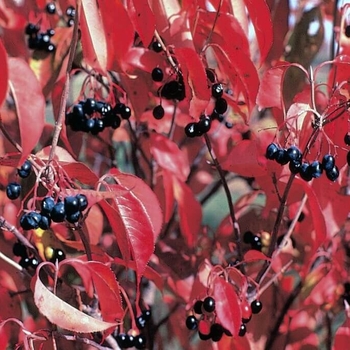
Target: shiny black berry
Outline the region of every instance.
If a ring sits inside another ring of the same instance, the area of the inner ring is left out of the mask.
[[[64,199],[64,206],[66,214],[71,214],[77,212],[79,209],[79,202],[77,197],[75,196],[66,196]]]
[[[287,153],[290,161],[301,161],[302,155],[301,151],[295,146],[292,146],[287,149]]]
[[[51,224],[51,218],[42,214],[41,217],[40,221],[39,222],[39,228],[43,229],[41,230],[46,230],[50,228]]]
[[[37,34],[39,32],[40,28],[39,26],[32,23],[28,23],[26,27],[25,28],[25,34],[30,35]]]
[[[164,113],[164,109],[161,105],[157,105],[156,108],[155,106],[152,113],[154,118],[158,120],[162,119],[164,117],[165,111]]]
[[[116,338],[118,345],[122,348],[128,348],[134,346],[134,337],[128,334],[123,333],[119,333]]]
[[[76,197],[78,201],[79,209],[80,211],[84,211],[87,207],[88,206],[88,202],[87,197],[83,194],[80,194],[76,195]]]
[[[161,45],[158,41],[154,41],[152,44],[152,50],[158,53],[159,53],[163,50]]]
[[[143,327],[144,329],[146,325],[146,321],[143,315],[141,315],[137,317],[136,320],[136,325],[139,330],[143,329]]]
[[[203,302],[203,308],[206,312],[210,313],[214,311],[215,309],[215,299],[209,296],[205,298]]]
[[[59,261],[57,262],[63,261],[66,257],[66,256],[62,249],[56,248],[58,249],[54,249],[52,255],[50,259],[50,261],[54,263],[55,263],[57,259]]]
[[[349,167],[350,165],[350,151],[348,151],[347,156],[347,163]]]
[[[69,6],[66,10],[66,14],[67,16],[72,18],[75,17],[76,10],[75,9],[73,6]]]
[[[31,259],[28,257],[22,257],[19,262],[19,264],[21,267],[26,269],[30,267],[31,263]]]
[[[256,250],[261,251],[262,247],[261,238],[259,236],[255,235],[254,236],[254,237],[251,243],[251,246],[253,250]]]
[[[299,161],[290,161],[289,164],[289,168],[291,173],[294,174],[298,174],[300,171],[302,163]]]
[[[221,98],[223,94],[224,89],[223,88],[222,84],[220,83],[215,83],[217,84],[213,84],[211,89],[212,97],[217,98]]]
[[[18,175],[22,178],[27,178],[30,174],[32,169],[32,165],[31,165],[30,161],[26,160],[18,170],[17,168]]]
[[[350,144],[350,134],[348,133],[346,133],[344,137],[344,143],[349,146]]]
[[[266,150],[266,151],[265,155],[267,159],[271,160],[275,160],[278,152],[280,148],[274,143],[270,143],[272,144],[269,144]]]
[[[93,98],[87,98],[85,101],[84,106],[83,104],[83,109],[85,113],[90,115],[96,111],[96,104],[97,104],[95,99]]]
[[[51,212],[55,204],[55,202],[53,198],[51,197],[46,197],[42,200],[41,205],[41,213],[44,215],[50,215]]]
[[[191,315],[189,315],[186,319],[186,327],[190,330],[194,330],[198,328],[198,322],[195,316]]]
[[[217,323],[213,323],[211,326],[210,330],[210,334],[211,338],[214,342],[216,342],[220,341],[224,333],[224,330],[221,324]]]
[[[254,300],[251,304],[251,309],[253,314],[259,314],[262,309],[262,303],[258,300]]]
[[[246,231],[243,235],[243,242],[247,244],[251,244],[253,242],[255,235],[250,231]]]
[[[135,337],[134,336],[133,345],[134,345],[136,349],[145,349],[146,347],[146,337],[144,335],[140,334]]]
[[[73,27],[74,25],[74,19],[73,18],[69,18],[67,22],[67,26],[69,27]]]
[[[344,33],[345,31],[345,36],[349,38],[350,38],[350,25],[347,25],[345,28]]]
[[[208,116],[202,115],[198,123],[197,124],[197,131],[201,134],[207,133],[210,129],[211,125],[211,118]]]
[[[283,165],[287,164],[289,161],[290,160],[286,149],[279,149],[276,154],[276,158],[275,159],[278,164]]]
[[[122,119],[129,119],[131,116],[131,111],[130,107],[129,107],[125,105],[124,106],[124,107],[121,112],[120,114]]]
[[[15,182],[10,182],[6,187],[6,194],[9,199],[13,200],[18,199],[21,193],[21,185]]]
[[[39,264],[38,260],[35,258],[33,257],[29,259],[29,267],[35,269],[36,269]]]
[[[220,114],[224,114],[227,110],[228,106],[227,102],[223,97],[222,99],[221,97],[217,99],[215,103],[215,108],[216,112]]]
[[[201,300],[197,300],[194,305],[193,308],[194,312],[197,314],[202,314],[202,309],[203,301]]]
[[[331,169],[326,171],[326,175],[329,180],[332,181],[336,181],[339,176],[339,170],[337,166],[336,165]]]
[[[56,7],[55,3],[49,3],[46,5],[46,9],[47,13],[52,14],[54,14],[56,11]]]
[[[313,178],[319,178],[322,174],[323,170],[322,165],[319,161],[313,161],[309,166],[310,171]]]
[[[153,69],[151,73],[152,79],[152,80],[156,82],[160,82],[162,81],[164,76],[163,72],[161,68],[156,67],[156,68]]]
[[[20,226],[25,230],[38,229],[39,227],[39,223],[41,219],[41,215],[38,213],[33,211],[31,212],[30,212],[23,214],[20,220]]]
[[[238,335],[241,337],[243,337],[246,333],[246,326],[243,322],[240,327]]]
[[[81,217],[81,212],[79,211],[76,212],[68,214],[66,214],[66,218],[65,218],[68,222],[73,223],[77,223]]]
[[[24,258],[28,256],[26,246],[19,242],[17,242],[13,245],[13,249],[12,250],[14,255],[19,257],[23,257]]]
[[[192,122],[188,124],[187,124],[185,128],[185,132],[186,136],[192,138],[200,135],[197,128],[197,123]]]
[[[148,322],[151,318],[152,314],[151,309],[145,309],[147,310],[143,310],[142,315],[146,322]]]
[[[55,30],[52,28],[48,29],[47,28],[46,35],[47,35],[51,37],[55,35]]]
[[[51,212],[51,217],[52,221],[57,222],[63,222],[66,216],[65,207],[63,202],[59,202],[55,204]]]
[[[301,167],[300,168],[299,174],[302,179],[308,182],[309,181],[311,181],[313,177],[311,171],[310,167],[308,163],[302,163]]]

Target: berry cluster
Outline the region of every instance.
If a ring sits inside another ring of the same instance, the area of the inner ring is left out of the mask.
[[[197,300],[193,307],[193,314],[188,316],[186,319],[186,327],[190,330],[198,330],[198,335],[201,340],[207,340],[211,339],[212,341],[216,342],[220,341],[224,333],[229,336],[231,336],[230,332],[224,328],[221,324],[212,321],[211,314],[215,313],[215,299],[208,295],[204,300]],[[195,314],[200,315],[196,317]]]
[[[71,112],[66,115],[66,125],[69,125],[73,131],[91,132],[91,134],[96,135],[104,130],[105,127],[111,127],[116,130],[121,124],[121,119],[129,119],[131,115],[131,109],[123,103],[117,103],[113,109],[110,104],[102,101],[97,101],[93,98],[89,98],[84,101],[81,101],[73,106]]]
[[[69,6],[68,8],[67,6],[66,13],[67,17],[68,17],[67,21],[67,25],[70,27],[74,26],[74,20],[76,13],[76,11],[74,7],[73,6]]]
[[[243,235],[243,239],[244,243],[249,244],[251,245],[251,249],[261,251],[262,247],[261,237],[257,235],[250,231],[246,231]]]
[[[26,269],[31,268],[36,269],[39,263],[37,259],[34,257],[29,257],[28,254],[26,247],[21,243],[20,242],[16,242],[13,247],[13,254],[21,258],[19,262],[20,266]]]
[[[318,178],[322,175],[323,171],[325,171],[327,178],[332,181],[336,181],[339,175],[339,169],[335,164],[335,160],[333,156],[329,154],[324,155],[321,163],[317,159],[311,163],[305,162],[302,161],[302,153],[296,146],[292,146],[287,149],[281,148],[274,143],[268,145],[266,152],[266,158],[270,160],[275,160],[278,164],[285,165],[289,163],[289,168],[292,174],[298,174],[302,179],[306,181],[310,181],[314,178]]]
[[[185,129],[185,133],[187,137],[191,137],[191,138],[203,135],[209,131],[211,127],[211,117],[203,114],[198,122],[192,122],[186,125]]]
[[[126,333],[120,333],[114,338],[116,338],[118,345],[122,348],[129,348],[134,347],[137,349],[145,349],[146,347],[146,338],[143,334],[139,334],[136,336]],[[142,314],[136,318],[136,324],[139,330],[140,330],[144,329],[147,323],[151,318],[151,311],[152,310],[148,309],[147,310],[143,310]]]
[[[239,333],[238,335],[243,337],[246,333],[246,324],[251,320],[252,314],[259,314],[262,309],[262,304],[259,300],[255,300],[250,303],[252,304],[249,304],[247,300],[243,300],[241,304],[242,319],[242,323],[240,327]]]
[[[223,95],[224,90],[222,84],[220,83],[216,83],[212,85],[211,90],[212,97],[216,99],[215,103],[215,107],[214,112],[220,115],[220,114],[224,114],[227,110],[228,106],[226,99],[222,97]]]
[[[43,51],[51,53],[51,52],[55,51],[56,47],[51,41],[51,38],[55,33],[54,29],[49,29],[45,32],[39,32],[41,27],[37,25],[32,23],[30,23],[26,26],[25,30],[25,34],[28,35],[28,46],[30,49],[34,49]]]
[[[6,187],[6,194],[9,199],[14,200],[18,198],[19,198],[21,191],[21,186],[19,183],[15,182],[10,182]],[[26,178],[30,175],[32,168],[30,161],[26,160],[19,169],[17,169],[18,176],[22,178]]]
[[[185,96],[185,86],[183,80],[184,79],[180,76],[178,80],[172,80],[168,82],[167,82],[161,87],[159,92],[160,92],[161,97],[162,97],[169,100],[176,100],[180,101],[184,100]]]
[[[55,202],[54,198],[50,197],[45,197],[41,203],[41,212],[32,211],[23,214],[20,220],[21,227],[25,230],[36,229],[40,228],[44,230],[48,229],[51,224],[51,220],[54,222],[62,222],[66,220],[71,223],[77,223],[82,216],[82,212],[87,208],[88,204],[86,196],[82,194],[77,194],[79,195],[65,197],[63,202],[61,201]]]

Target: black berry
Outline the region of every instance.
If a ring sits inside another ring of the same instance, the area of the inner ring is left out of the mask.
[[[140,334],[135,337],[134,336],[133,345],[134,345],[136,349],[145,349],[146,347],[146,337],[144,335]]]
[[[163,72],[161,68],[156,67],[156,68],[153,69],[151,74],[153,81],[157,82],[161,82],[162,81],[164,76]]]
[[[38,260],[35,258],[33,257],[29,259],[29,266],[27,267],[30,267],[34,269],[36,269],[39,264]]]
[[[161,105],[157,105],[156,108],[155,106],[152,113],[154,118],[158,120],[162,119],[164,117],[165,111],[164,113],[164,109]]]
[[[287,149],[287,154],[289,158],[290,161],[301,161],[302,155],[301,151],[295,146],[292,146]]]
[[[192,122],[188,124],[187,124],[185,128],[185,132],[186,136],[192,138],[200,135],[199,134],[197,127],[197,123]]]
[[[331,169],[326,171],[326,175],[329,180],[332,181],[336,181],[339,176],[339,170],[337,166],[336,165]]]
[[[158,41],[154,41],[152,44],[152,50],[158,53],[159,53],[163,50],[161,45]]]
[[[262,303],[258,300],[254,300],[251,304],[251,309],[253,314],[259,314],[262,309]]]
[[[143,311],[142,314],[142,315],[146,322],[147,322],[151,319],[151,315],[152,315],[151,309],[147,309]]]
[[[251,244],[253,242],[255,235],[250,231],[246,231],[243,235],[243,242],[247,244]]]
[[[211,90],[212,96],[215,98],[221,98],[223,94],[223,87],[221,83],[215,83],[217,84],[213,84]]]
[[[221,324],[217,323],[213,323],[211,326],[210,330],[210,334],[211,338],[214,342],[217,342],[221,340],[222,336],[223,336],[224,330]]]
[[[137,317],[136,320],[136,324],[138,329],[140,330],[144,328],[145,328],[146,324],[146,321],[144,317],[142,316],[144,315],[141,315]]]
[[[40,221],[39,222],[39,226],[42,230],[46,230],[50,228],[51,224],[51,218],[42,214],[41,217]]]
[[[55,263],[57,259],[58,261],[59,262],[65,259],[66,257],[65,253],[60,249],[58,248],[53,250],[52,255],[50,259],[50,261],[54,263]]]
[[[87,197],[83,194],[80,194],[76,195],[76,197],[78,201],[79,209],[80,211],[84,211],[87,207],[88,206],[88,202]]]
[[[55,202],[53,198],[51,197],[46,197],[42,200],[41,205],[41,213],[44,215],[50,215],[51,212],[55,204]]]
[[[64,205],[65,211],[67,215],[70,214],[77,212],[79,209],[79,202],[77,197],[75,196],[68,196],[64,198]]]
[[[296,174],[298,174],[300,171],[302,163],[299,161],[290,161],[289,166],[289,170],[290,168],[291,173]]]
[[[214,311],[215,309],[215,299],[209,296],[205,298],[203,302],[203,308],[206,312],[210,313]]]
[[[12,250],[14,255],[19,257],[23,257],[24,258],[28,256],[26,246],[19,242],[17,242],[13,245],[13,249]]]
[[[198,322],[195,316],[191,315],[186,318],[186,327],[190,330],[194,330],[198,328]]]
[[[271,160],[275,160],[277,155],[278,150],[279,152],[279,147],[274,143],[270,143],[272,144],[269,144],[266,150],[266,151],[265,155],[267,159]]]
[[[66,220],[71,223],[74,223],[78,222],[81,216],[81,212],[79,211],[76,212],[68,214],[66,214]]]
[[[63,222],[66,216],[64,203],[63,202],[59,202],[55,204],[51,212],[51,217],[52,221],[57,222]]]
[[[279,149],[276,154],[276,155],[275,159],[278,164],[283,165],[287,164],[289,161],[290,160],[286,149]]]
[[[349,38],[350,38],[350,25],[347,25],[345,28],[344,33],[345,31],[345,36]]]
[[[323,167],[325,171],[329,170],[333,168],[335,164],[335,160],[333,156],[329,154],[327,154],[323,156],[322,163],[322,167]]]
[[[39,223],[41,219],[41,215],[38,213],[33,211],[31,212],[30,212],[23,214],[20,220],[20,226],[25,230],[38,229],[39,227]]]
[[[193,308],[194,312],[197,314],[202,314],[202,309],[203,301],[201,300],[197,300],[194,305]]]
[[[350,134],[348,133],[346,133],[344,137],[344,143],[349,146],[350,144]]]
[[[46,5],[46,9],[47,13],[52,14],[54,14],[56,11],[56,5],[53,3],[49,3]]]
[[[220,98],[217,99],[215,103],[215,110],[220,114],[226,113],[228,105],[226,100],[225,99],[220,97]]]
[[[30,267],[31,263],[31,261],[29,257],[24,257],[20,259],[19,264],[21,267],[26,269]]]
[[[67,22],[67,26],[70,27],[74,26],[74,19],[73,18],[69,18]]]
[[[313,177],[311,171],[311,169],[308,163],[302,163],[301,167],[300,168],[299,174],[302,179],[306,181],[311,181]]]
[[[69,6],[66,10],[66,14],[67,16],[72,18],[75,17],[75,12],[76,14],[75,8],[73,6]]]
[[[21,185],[15,182],[10,182],[6,187],[6,194],[9,199],[13,200],[18,199],[21,193]]]
[[[197,122],[197,127],[198,133],[202,134],[206,133],[210,130],[211,124],[211,118],[208,116],[203,115],[200,119],[198,123]]]
[[[261,238],[259,236],[255,235],[254,234],[253,241],[252,240],[251,245],[252,249],[256,250],[261,251],[262,247]]]
[[[348,151],[347,156],[347,163],[349,167],[350,165],[350,151]]]
[[[185,92],[183,83],[175,80],[165,83],[161,89],[161,96],[167,99],[176,99],[180,101],[184,99],[185,96]]]
[[[243,337],[246,333],[246,326],[243,322],[240,327],[238,335],[241,337]]]
[[[323,169],[321,163],[319,161],[315,161],[311,163],[309,167],[311,175],[314,178],[318,178],[322,175]]]
[[[18,174],[21,178],[25,178],[29,176],[32,169],[32,165],[31,165],[30,161],[26,160],[19,169],[17,169]]]

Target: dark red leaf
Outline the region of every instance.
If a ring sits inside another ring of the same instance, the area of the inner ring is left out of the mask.
[[[261,252],[257,250],[248,250],[247,253],[244,254],[244,261],[247,262],[255,261],[257,260],[270,261],[271,259],[266,256],[266,255]]]
[[[22,153],[20,164],[24,162],[37,144],[41,136],[45,122],[45,100],[39,83],[33,72],[25,61],[19,58],[8,58],[9,70],[10,88],[15,102],[19,125],[21,139]]]
[[[132,46],[134,38],[134,28],[128,14],[121,1],[111,1],[99,0],[98,4],[101,14],[108,52],[107,68],[113,70],[118,71],[122,68],[125,55]]]
[[[254,177],[264,175],[266,172],[266,168],[264,162],[259,159],[261,157],[256,140],[243,140],[237,144],[228,155],[226,160],[222,164],[223,169],[240,174],[240,175],[250,177]]]
[[[7,93],[8,83],[8,78],[9,74],[8,69],[7,54],[4,46],[3,45],[2,41],[0,39],[0,77],[1,75],[0,84],[0,106],[1,106],[5,98]]]
[[[190,105],[189,114],[197,119],[204,112],[207,106],[210,99],[210,90],[208,87],[206,74],[203,63],[200,59],[198,55],[193,49],[186,47],[182,47],[175,50],[176,57],[180,65],[184,78],[185,87],[186,93],[186,97],[190,97]]]
[[[105,74],[107,69],[107,46],[105,29],[103,22],[105,16],[101,16],[97,2],[94,0],[84,0],[82,3],[82,9],[80,18],[81,36],[83,55],[86,62],[88,64],[102,74]],[[115,17],[109,15],[108,18],[112,18],[116,24]],[[108,1],[107,3],[112,3],[112,1]],[[114,12],[109,12],[110,14]]]
[[[176,177],[172,175],[173,182],[173,186],[174,196],[177,202],[178,206],[180,228],[183,235],[189,247],[193,247],[197,240],[197,236],[200,230],[202,218],[202,208],[200,204],[195,197],[192,191],[188,185],[181,181]]]
[[[127,0],[127,7],[130,18],[145,47],[148,47],[152,40],[154,35],[155,25],[155,20],[154,15],[151,9],[147,0]]]
[[[172,215],[174,208],[174,195],[173,188],[172,177],[170,172],[164,169],[163,170],[163,183],[165,199],[165,203],[164,220],[167,223],[170,219]]]
[[[186,181],[190,171],[190,168],[187,160],[183,152],[179,148],[176,143],[171,140],[160,134],[155,133],[151,133],[150,138],[150,150],[154,158],[158,165],[167,170],[173,174],[182,181]]]
[[[246,6],[248,10],[250,18],[254,27],[260,51],[260,62],[263,63],[272,45],[273,39],[273,29],[269,7],[267,5],[266,0],[244,0]]]
[[[117,182],[129,191],[132,191],[133,195],[137,197],[138,201],[142,204],[145,213],[148,217],[150,222],[153,229],[154,240],[156,240],[161,230],[163,221],[163,216],[161,211],[159,202],[155,194],[147,184],[144,181],[137,177],[131,174],[123,173],[116,169],[111,169],[110,173]]]
[[[216,302],[216,312],[217,318],[220,324],[226,329],[231,332],[234,337],[238,335],[239,329],[241,325],[242,319],[241,307],[240,306],[238,296],[232,284],[231,284],[221,277],[218,277],[213,280],[213,295],[212,295]]]

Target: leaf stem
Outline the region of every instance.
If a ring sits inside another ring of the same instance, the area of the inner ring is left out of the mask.
[[[85,251],[87,256],[88,261],[92,261],[92,254],[89,242],[88,241],[84,232],[80,226],[78,226],[77,229],[79,235],[84,246]]]
[[[241,262],[243,258],[240,241],[240,233],[239,226],[237,222],[234,210],[232,198],[231,193],[226,180],[224,172],[213,151],[209,137],[207,134],[204,134],[204,138],[210,155],[221,180],[227,200],[229,208],[230,216],[232,221],[234,234],[234,238],[237,248],[238,258]]]
[[[69,93],[70,81],[70,72],[72,69],[74,59],[77,45],[78,41],[78,35],[79,15],[81,4],[81,0],[76,0],[76,11],[73,31],[72,40],[70,48],[67,67],[65,77],[66,78],[60,102],[59,115],[55,125],[53,138],[49,155],[48,162],[49,164],[54,158],[60,135],[62,129],[62,125],[65,118],[66,110],[66,104],[68,97]]]

